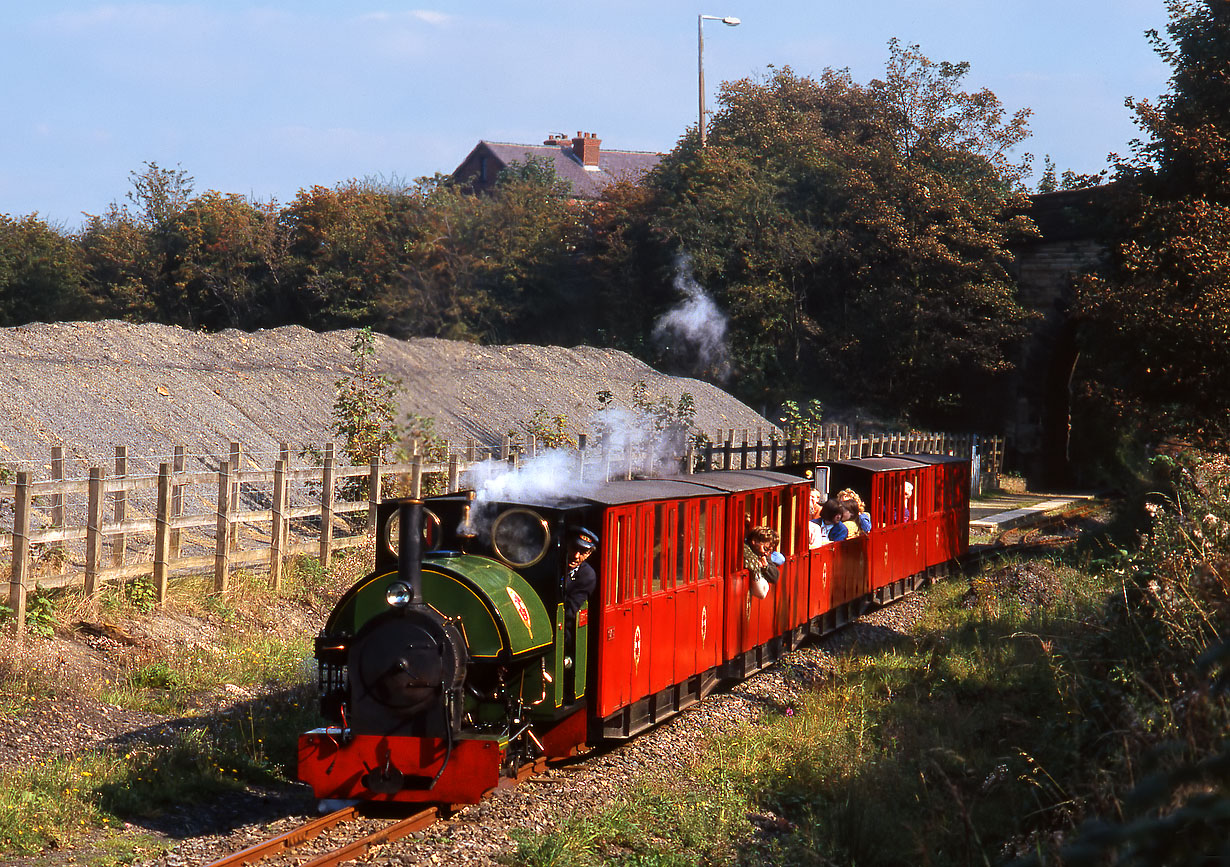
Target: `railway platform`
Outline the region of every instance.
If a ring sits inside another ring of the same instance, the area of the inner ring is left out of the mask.
[[[1093,499],[1095,495],[1086,493],[1018,493],[998,492],[992,495],[977,498],[970,503],[970,528],[972,533],[991,535],[1034,522],[1050,514],[1065,508],[1076,502]]]

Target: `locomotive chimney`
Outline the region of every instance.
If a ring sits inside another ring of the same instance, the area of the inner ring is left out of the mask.
[[[411,595],[409,606],[422,606],[422,572],[421,567],[422,551],[423,501],[407,498],[399,501],[398,506],[399,523],[398,570],[399,577],[410,589]]]

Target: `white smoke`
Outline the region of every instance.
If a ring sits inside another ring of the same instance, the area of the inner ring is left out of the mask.
[[[544,505],[584,496],[595,489],[595,482],[582,481],[579,453],[563,450],[548,450],[515,467],[498,460],[485,461],[468,470],[465,476],[467,485],[476,491],[476,502],[537,502]]]
[[[681,470],[680,460],[686,452],[689,431],[679,424],[664,424],[662,420],[647,412],[629,410],[622,406],[611,404],[593,416],[592,420],[604,473],[608,467],[615,475],[629,474],[639,476],[671,475]]]
[[[583,477],[580,453],[562,450],[548,450],[515,467],[503,461],[489,460],[476,465],[463,474],[464,486],[476,492],[466,529],[483,537],[489,536],[490,524],[495,516],[493,504],[503,502],[558,505],[567,500],[583,498],[595,491],[599,483],[597,477],[587,480]]]
[[[675,264],[674,288],[683,296],[681,302],[660,317],[652,332],[653,340],[671,363],[689,375],[724,381],[730,374],[729,352],[726,341],[728,318],[700,284],[694,279],[690,258],[685,254],[678,257]]]

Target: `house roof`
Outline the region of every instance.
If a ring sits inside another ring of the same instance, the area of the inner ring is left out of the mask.
[[[570,183],[573,195],[579,198],[597,198],[603,188],[619,180],[637,181],[663,158],[659,153],[601,148],[597,168],[585,168],[575,154],[571,142],[564,142],[559,145],[529,145],[481,140],[454,173],[456,175],[480,149],[487,149],[504,168],[514,162],[525,163],[531,157],[546,161],[553,166],[558,177]]]

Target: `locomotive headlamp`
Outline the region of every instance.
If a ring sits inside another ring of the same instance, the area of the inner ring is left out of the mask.
[[[386,589],[386,601],[392,607],[399,608],[403,608],[408,605],[411,599],[411,589],[406,583],[399,581],[395,581],[388,585]]]

